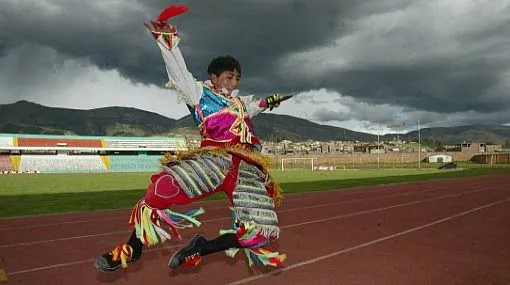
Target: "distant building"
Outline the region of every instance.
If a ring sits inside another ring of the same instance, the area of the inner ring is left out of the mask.
[[[498,144],[491,144],[489,145],[490,144],[486,145],[486,152],[491,153],[497,152],[501,152],[503,150],[503,146]]]
[[[459,144],[455,145],[445,145],[443,146],[445,150],[445,151],[450,152],[454,152],[461,151],[461,145]]]
[[[452,156],[448,155],[438,154],[440,155],[433,155],[426,158],[425,161],[431,163],[445,163],[452,162]]]
[[[371,150],[370,148],[370,153],[373,154],[379,154],[377,153],[381,154],[385,153],[385,149],[383,148],[372,148]]]
[[[485,152],[485,143],[462,143],[461,146],[461,151],[464,152]]]
[[[506,164],[510,163],[510,153],[500,153],[496,154],[485,154],[475,155],[469,160],[471,161],[480,163],[485,164]]]
[[[347,144],[343,146],[343,152],[346,153],[352,153],[354,150],[354,146],[349,144]]]
[[[354,152],[359,153],[370,153],[370,150],[374,147],[367,143],[361,143],[357,145],[354,145]]]

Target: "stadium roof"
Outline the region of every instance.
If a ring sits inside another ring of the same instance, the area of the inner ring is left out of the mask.
[[[53,135],[31,134],[20,134],[0,133],[0,137],[28,138],[64,139],[84,139],[109,140],[107,139],[114,140],[145,140],[150,139],[159,140],[180,139],[184,139],[184,137],[180,135],[174,135],[170,137],[156,136],[137,137],[119,136],[92,136],[70,135]]]

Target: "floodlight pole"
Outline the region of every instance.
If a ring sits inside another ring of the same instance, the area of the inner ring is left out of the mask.
[[[418,126],[419,142],[419,147],[418,151],[419,157],[418,164],[419,162],[419,169],[421,169],[421,139],[420,126],[420,122],[418,119]]]
[[[379,152],[380,137],[379,139],[380,131],[380,123],[378,123],[378,137],[377,152],[377,167],[379,170],[379,166],[380,158],[379,153],[380,151]]]

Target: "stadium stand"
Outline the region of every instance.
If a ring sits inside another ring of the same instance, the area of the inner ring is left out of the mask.
[[[0,137],[0,147],[10,147],[14,146],[13,141],[13,137],[7,136],[5,137]]]
[[[109,155],[110,165],[110,172],[152,172],[156,171],[160,169],[160,163],[159,159],[162,157],[159,155],[141,155],[137,156],[123,155]]]
[[[0,154],[0,172],[7,172],[14,171],[14,170],[10,157],[10,155]]]
[[[101,140],[82,139],[78,139],[52,138],[30,138],[18,137],[18,146],[23,146],[46,147],[64,146],[69,147],[87,147],[98,148],[102,147]]]
[[[122,140],[116,139],[104,139],[105,147],[110,148],[165,148],[170,149],[179,148],[184,146],[185,142],[177,140],[160,139],[158,140],[152,139],[154,140],[148,139],[139,139],[135,140],[131,139],[126,139]]]
[[[8,152],[2,153],[4,152],[0,152],[0,173],[5,173],[14,171],[14,168],[11,160],[10,155]],[[5,147],[3,148],[13,147],[14,145],[14,141],[13,143],[14,138],[10,136],[0,136],[0,148]]]
[[[25,172],[57,173],[73,173],[96,172],[106,172],[107,169],[99,155],[26,155],[22,155],[20,163],[20,171]]]
[[[171,137],[116,137],[82,136],[37,135],[23,134],[0,134],[0,172],[19,172],[66,173],[111,172],[154,172],[160,169],[160,158],[166,152],[174,152],[187,150],[185,138],[179,136]]]

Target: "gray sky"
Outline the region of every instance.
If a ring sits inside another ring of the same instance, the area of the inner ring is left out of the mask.
[[[221,0],[173,1],[188,5],[191,11],[172,20],[183,36],[180,46],[191,72],[199,79],[207,79],[205,71],[210,60],[219,55],[229,54],[239,59],[243,67],[242,92],[263,96],[272,93],[300,92],[298,96],[286,102],[272,112],[304,118],[319,123],[344,127],[355,130],[376,133],[379,123],[383,132],[408,131],[416,127],[418,119],[423,126],[446,126],[470,124],[510,124],[510,0],[428,0],[424,1],[382,0],[316,0]],[[156,18],[160,11],[172,3],[168,1],[102,0],[1,0],[0,8],[0,104],[12,103],[23,99],[51,106],[85,109],[107,106],[128,106],[155,112],[175,119],[189,114],[183,103],[178,103],[175,94],[163,88],[167,79],[160,51],[141,22]]]

